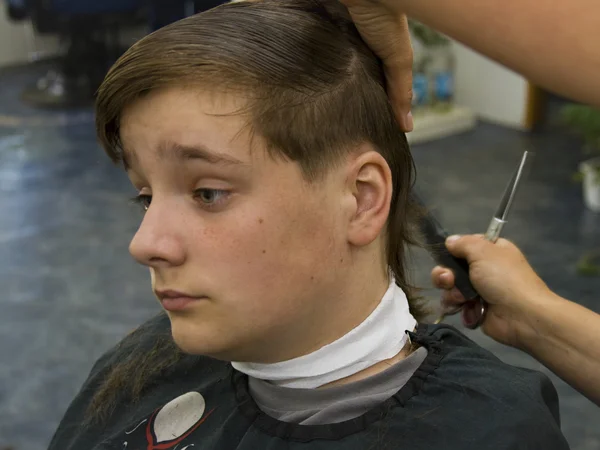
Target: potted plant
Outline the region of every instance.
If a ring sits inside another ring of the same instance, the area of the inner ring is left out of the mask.
[[[595,212],[600,212],[600,110],[592,107],[576,104],[571,104],[564,107],[562,111],[562,117],[565,124],[574,132],[584,139],[584,143],[583,152],[589,157],[581,163],[578,178],[582,181],[583,187],[583,193],[585,205],[591,210]]]
[[[587,208],[595,212],[600,212],[600,109],[578,104],[569,104],[562,109],[562,121],[574,132],[584,140],[583,152],[589,157],[581,162],[577,179],[581,181],[583,185],[584,202]],[[578,274],[589,276],[600,276],[600,248],[584,253],[577,265]]]

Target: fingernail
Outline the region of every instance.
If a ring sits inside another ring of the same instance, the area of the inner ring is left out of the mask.
[[[451,297],[457,302],[464,302],[464,297],[460,291],[455,287],[453,287],[450,292],[451,292]]]
[[[449,243],[457,241],[462,236],[458,235],[451,235],[453,236],[449,236],[446,240],[446,243]]]
[[[439,277],[440,281],[445,282],[449,282],[449,277],[451,276],[447,273],[441,273]]]
[[[409,112],[406,116],[405,123],[406,131],[409,132],[413,130],[414,126],[414,121],[413,117],[412,112]]]

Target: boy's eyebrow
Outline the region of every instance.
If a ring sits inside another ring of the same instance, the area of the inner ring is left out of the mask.
[[[166,141],[160,144],[158,151],[159,159],[175,159],[184,162],[192,160],[200,160],[211,164],[227,166],[249,167],[249,164],[230,155],[212,151],[202,145],[188,146]],[[124,149],[122,157],[125,170],[130,169],[132,164],[136,159],[135,153]]]

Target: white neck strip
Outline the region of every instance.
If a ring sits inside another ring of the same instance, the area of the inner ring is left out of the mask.
[[[377,363],[395,357],[404,347],[408,338],[406,331],[413,331],[417,323],[409,311],[408,299],[402,289],[396,285],[393,276],[391,282],[379,305],[361,324],[339,339],[310,354],[286,361],[270,364],[262,364],[243,362],[231,362],[235,369],[257,379],[269,381],[277,385],[290,388],[304,388],[313,389],[352,375],[372,366]]]

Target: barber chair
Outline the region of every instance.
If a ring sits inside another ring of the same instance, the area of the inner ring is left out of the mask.
[[[92,101],[94,93],[104,77],[106,72],[123,51],[119,43],[119,30],[127,26],[146,25],[153,31],[192,14],[207,10],[224,3],[230,0],[33,0],[7,0],[7,13],[12,20],[23,20],[30,17],[37,33],[58,33],[66,49],[57,68],[51,70],[33,86],[24,90],[22,97],[24,101],[39,107],[68,107],[85,105]]]
[[[153,31],[195,13],[200,13],[229,1],[230,0],[149,0],[150,8],[149,13],[150,29]]]
[[[7,14],[10,19],[14,21],[18,21],[23,20],[27,17],[27,13],[26,9],[25,0],[7,0],[6,9],[7,7]]]
[[[22,94],[22,100],[39,107],[51,107],[60,108],[82,106],[90,103],[96,90],[109,67],[123,51],[119,43],[119,31],[123,28],[147,23],[147,0],[8,0],[7,13],[12,20],[20,20],[30,18],[36,31],[41,34],[55,33],[59,35],[65,50],[56,67],[34,85],[25,89]]]
[[[222,4],[229,2],[231,0],[194,0],[194,5],[195,11],[196,13],[200,13],[213,8]]]

